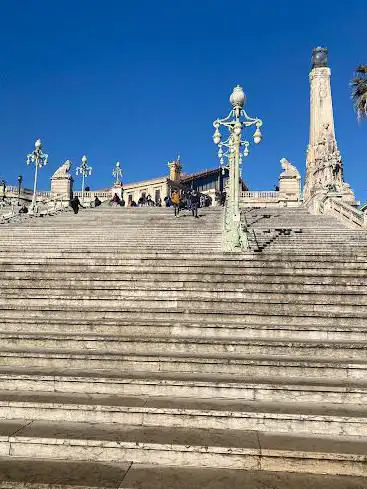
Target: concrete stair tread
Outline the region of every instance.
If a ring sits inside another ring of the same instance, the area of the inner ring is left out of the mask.
[[[0,285],[0,290],[7,294],[19,294],[19,287],[21,286],[23,293],[30,292],[37,294],[39,290],[46,291],[50,294],[55,293],[66,295],[70,294],[71,285],[75,287],[72,293],[76,295],[81,295],[87,293],[91,294],[117,296],[122,293],[134,290],[153,292],[155,287],[164,285],[165,291],[176,292],[187,292],[224,293],[228,294],[233,293],[256,293],[261,294],[282,293],[298,295],[305,294],[314,295],[321,292],[327,296],[338,294],[347,296],[362,296],[367,295],[367,290],[360,291],[362,285],[342,285],[336,284],[332,286],[324,285],[304,285],[288,283],[278,284],[265,283],[257,284],[256,282],[245,285],[239,284],[230,284],[226,282],[209,283],[204,281],[181,282],[153,281],[142,280],[138,281],[121,280],[114,282],[100,281],[96,283],[84,278],[80,278],[72,281],[63,280],[58,281],[54,278],[37,280],[11,279],[12,280],[3,279]],[[109,286],[114,285],[115,289],[106,290],[106,283]]]
[[[362,293],[357,290],[350,290],[338,291],[325,289],[321,295],[320,290],[310,291],[297,289],[291,290],[289,286],[282,290],[280,286],[276,290],[252,289],[241,288],[228,290],[220,286],[213,288],[190,288],[189,286],[181,287],[174,286],[158,291],[153,289],[157,284],[152,283],[152,288],[144,288],[133,284],[113,290],[91,288],[86,285],[79,285],[77,290],[65,287],[61,288],[45,287],[22,287],[23,296],[21,300],[48,299],[73,301],[82,300],[102,300],[109,299],[111,303],[117,301],[130,300],[134,298],[141,300],[157,301],[161,300],[174,302],[188,300],[223,304],[235,300],[238,304],[251,302],[258,304],[264,301],[268,303],[287,304],[296,302],[300,304],[325,305],[329,306],[334,305],[359,306],[363,307],[367,306],[367,288]],[[4,287],[0,285],[0,290],[4,298],[11,299],[19,299],[19,288]]]
[[[331,327],[362,327],[366,326],[365,314],[359,314],[356,307],[352,314],[339,312],[331,314],[317,311],[317,315],[311,311],[293,311],[287,315],[286,311],[271,311],[265,309],[260,311],[246,311],[246,315],[236,311],[229,312],[206,310],[190,310],[181,308],[163,309],[153,309],[120,307],[120,311],[104,308],[86,307],[64,308],[60,304],[52,306],[46,305],[35,307],[29,304],[14,305],[8,303],[0,307],[1,315],[4,322],[18,320],[22,321],[25,316],[30,320],[36,320],[41,317],[45,320],[66,320],[77,323],[81,321],[101,322],[102,317],[106,324],[116,324],[117,320],[127,321],[132,324],[136,321],[167,321],[173,322],[187,319],[214,327],[222,325],[242,325],[261,324],[267,327],[276,327],[280,324],[291,326],[300,322],[313,328],[318,325]]]
[[[228,261],[218,258],[213,262],[213,258],[195,258],[187,259],[178,257],[170,262],[169,260],[152,258],[141,260],[134,260],[127,258],[103,258],[99,259],[95,258],[88,258],[84,255],[84,259],[63,257],[57,258],[51,258],[47,257],[43,259],[35,255],[29,259],[20,257],[14,258],[7,257],[3,259],[0,258],[0,267],[5,270],[7,266],[12,266],[16,269],[25,265],[31,270],[37,270],[38,268],[47,264],[49,270],[57,271],[61,267],[72,266],[77,272],[87,265],[91,265],[96,269],[108,269],[112,267],[118,270],[122,270],[131,268],[136,269],[149,270],[156,266],[161,272],[168,268],[178,271],[201,269],[208,267],[209,272],[217,269],[221,272],[238,272],[245,270],[281,271],[288,272],[295,270],[300,271],[315,270],[309,261],[297,261],[289,262],[286,260],[273,260],[266,262],[262,260],[256,260]],[[325,261],[319,261],[318,271],[333,271],[339,273],[344,270],[345,271],[356,272],[366,270],[366,263],[355,261],[341,262]]]
[[[215,284],[230,280],[234,283],[239,284],[256,283],[260,279],[253,274],[239,273],[228,274],[204,272],[200,273],[189,271],[178,274],[173,271],[167,271],[158,273],[154,271],[147,272],[137,271],[124,272],[124,280],[130,280],[138,283],[144,279],[157,281],[160,283],[167,281],[186,282],[199,281],[209,282],[209,278]],[[261,276],[261,283],[266,283],[271,279],[271,283],[278,284],[322,284],[349,285],[347,284],[366,286],[366,277],[362,274],[347,274],[339,275],[335,273],[315,274],[310,273],[304,274],[293,274],[289,272],[275,273],[266,272],[258,275]],[[41,270],[33,271],[24,270],[12,271],[8,270],[1,273],[2,277],[7,280],[17,279],[28,280],[45,280],[44,274]],[[55,280],[72,279],[76,275],[70,270],[61,270],[46,276],[48,281],[51,275]],[[106,280],[106,272],[89,270],[87,274],[83,276],[88,280],[95,282]],[[110,287],[113,288],[119,279],[111,279]]]
[[[124,247],[119,250],[119,255],[127,259],[144,261],[156,258],[165,261],[178,261],[186,259],[212,260],[217,258],[223,261],[233,264],[259,260],[259,255],[250,254],[245,252],[240,255],[237,253],[227,253],[219,252],[214,250],[210,253],[199,251],[199,252],[194,249],[189,252],[179,250],[175,251],[169,250],[163,256],[159,251],[151,252],[139,252],[129,251],[125,252]],[[265,263],[285,260],[289,263],[298,262],[310,262],[310,259],[327,263],[329,262],[334,263],[365,263],[365,255],[354,252],[330,253],[323,253],[320,251],[309,252],[306,254],[299,249],[297,254],[292,252],[291,256],[288,252],[274,251],[270,251],[265,255],[261,255],[261,260]],[[53,259],[82,258],[82,259],[89,258],[104,259],[112,257],[116,258],[116,250],[99,247],[89,247],[87,242],[83,248],[68,248],[66,244],[61,250],[42,250],[39,254],[37,246],[37,257],[41,257]],[[29,247],[23,247],[18,244],[13,242],[9,249],[0,248],[0,257],[6,259],[11,258],[36,258],[34,251],[30,251]],[[25,250],[20,257],[18,250]]]
[[[105,319],[104,323],[107,327],[112,326],[120,326],[122,333],[125,326],[150,328],[159,327],[175,328],[176,330],[196,328],[200,329],[203,328],[212,329],[217,332],[217,328],[222,328],[244,330],[240,337],[243,341],[245,337],[246,331],[258,329],[271,332],[283,330],[288,331],[298,330],[303,331],[321,331],[336,332],[340,331],[351,332],[355,331],[360,332],[367,331],[367,325],[352,325],[345,326],[322,324],[318,325],[306,324],[299,322],[272,324],[257,323],[256,321],[250,323],[230,322],[225,319],[216,322],[211,320],[207,322],[187,319],[183,320],[178,319],[174,322],[152,317],[146,320],[142,319],[137,319],[133,321],[124,319]],[[30,331],[28,327],[42,325],[56,325],[60,326],[60,332],[63,326],[73,328],[77,325],[83,325],[95,327],[100,324],[100,319],[79,319],[75,320],[71,318],[54,319],[52,318],[22,318],[22,323],[25,334],[37,334],[37,331]],[[7,326],[3,333],[13,334],[8,330],[8,325],[16,322],[17,318],[9,318],[2,316],[0,324],[0,331],[2,326]],[[264,337],[259,336],[258,340],[264,340]],[[179,334],[178,337],[190,335]],[[233,336],[228,336],[229,341]],[[19,329],[17,333],[23,331]],[[197,336],[192,336],[193,340]],[[283,338],[282,341],[288,341]],[[91,334],[98,334],[91,332]]]
[[[217,298],[205,298],[195,300],[191,298],[180,299],[174,298],[160,298],[134,297],[133,294],[131,298],[122,300],[105,298],[60,298],[55,299],[44,297],[23,298],[15,297],[0,298],[0,310],[55,311],[65,310],[66,304],[68,312],[85,313],[90,315],[95,312],[103,312],[120,313],[125,312],[147,314],[164,313],[177,315],[194,314],[220,315],[237,316],[265,315],[295,317],[300,317],[352,318],[367,319],[367,304],[338,302],[334,304],[320,303],[310,305],[309,301],[299,301],[295,303],[288,300],[281,301],[271,300],[266,301],[253,299],[233,301]]]
[[[187,344],[234,345],[260,345],[286,346],[298,348],[316,346],[322,349],[331,348],[335,349],[348,347],[352,349],[363,349],[367,348],[367,340],[350,341],[346,340],[319,340],[315,339],[299,340],[283,338],[283,339],[256,337],[247,338],[239,337],[223,337],[209,336],[202,338],[195,336],[191,337],[187,335],[178,337],[156,336],[151,337],[135,335],[133,336],[124,335],[88,334],[50,333],[45,336],[45,333],[27,332],[7,333],[9,332],[0,330],[0,338],[7,338],[11,339],[24,338],[45,339],[50,340],[55,339],[104,342],[110,341],[114,342],[129,343],[140,342],[154,345],[155,343],[174,344],[178,344],[183,343]]]
[[[337,417],[363,419],[365,424],[367,419],[367,409],[366,405],[346,404],[334,404],[326,403],[319,405],[308,403],[265,402],[221,399],[198,399],[173,397],[127,396],[73,393],[51,392],[0,391],[0,406],[28,406],[69,409],[88,410],[94,411],[98,408],[104,410],[109,409],[113,410],[120,409],[130,412],[159,412],[180,415],[188,414],[202,416],[212,416],[220,414],[233,417],[240,416],[251,416],[270,417],[275,416],[281,418],[297,417],[302,419],[306,417],[318,418],[325,420]]]
[[[242,454],[263,455],[268,454],[279,455],[285,452],[295,458],[302,457],[319,459],[321,452],[325,458],[334,459],[356,460],[367,462],[367,438],[357,436],[329,437],[310,437],[279,433],[267,433],[252,431],[217,429],[184,428],[159,426],[135,426],[117,425],[113,423],[54,422],[20,419],[0,421],[0,442],[6,440],[13,444],[22,443],[37,443],[51,445],[75,445],[104,447],[108,445],[112,446],[139,447],[151,450],[180,450],[192,452],[199,448],[205,452],[226,453],[230,450],[234,454]]]
[[[83,264],[109,265],[130,264],[142,265],[146,262],[162,263],[177,267],[193,264],[212,264],[215,258],[215,267],[234,266],[265,267],[286,266],[304,266],[309,267],[310,261],[310,256],[294,256],[270,254],[264,258],[258,254],[234,256],[216,253],[210,254],[204,252],[197,255],[190,253],[164,254],[163,256],[157,252],[136,254],[128,253],[124,257],[123,248],[117,257],[115,252],[110,251],[100,252],[79,251],[72,249],[68,253],[65,249],[62,253],[53,254],[48,252],[41,254],[28,251],[24,256],[14,251],[2,252],[4,256],[0,253],[0,264],[16,263],[31,264],[56,264],[60,263]],[[366,265],[362,258],[343,256],[339,256],[313,256],[312,258],[320,264],[321,268],[327,264],[336,268],[346,266],[353,268],[361,267]]]
[[[68,359],[71,361],[74,359],[92,359],[117,361],[134,360],[146,362],[156,362],[161,363],[168,362],[203,364],[220,364],[227,365],[236,364],[240,365],[295,366],[299,367],[306,366],[318,367],[317,366],[333,368],[340,366],[352,368],[365,368],[367,365],[367,359],[351,359],[347,358],[341,359],[326,358],[318,357],[314,358],[282,355],[254,355],[224,354],[217,355],[207,354],[193,355],[195,354],[176,353],[172,355],[159,352],[146,354],[142,353],[120,353],[104,351],[84,350],[70,350],[30,348],[25,349],[13,348],[3,348],[0,352],[0,357],[10,357],[54,359]]]
[[[365,479],[361,477],[343,476],[333,476],[309,474],[295,474],[288,472],[249,471],[234,469],[201,468],[170,466],[159,466],[133,463],[129,461],[118,463],[101,463],[81,461],[32,460],[0,458],[0,480],[2,489],[157,489],[222,489],[231,487],[233,489],[308,489],[312,487],[319,489],[365,489]]]
[[[128,472],[131,470],[132,463],[128,461],[119,464],[107,464],[83,461],[64,461],[35,459],[31,460],[23,459],[13,459],[2,457],[0,459],[0,485],[1,489],[106,489],[125,487],[120,485]],[[149,473],[149,467],[138,466],[136,476],[142,477],[142,469]],[[129,486],[133,489],[135,486]]]
[[[82,382],[88,379],[94,382],[140,382],[138,381],[149,382],[167,383],[169,382],[178,383],[182,382],[189,383],[206,383],[235,385],[237,384],[271,386],[288,386],[293,389],[314,388],[350,390],[355,389],[367,390],[367,381],[354,379],[342,380],[331,378],[326,379],[318,378],[293,377],[289,376],[284,378],[277,376],[247,377],[244,375],[229,375],[221,373],[216,373],[212,375],[207,374],[184,372],[125,371],[121,369],[91,369],[85,370],[65,368],[60,369],[47,367],[34,367],[30,368],[11,366],[13,367],[0,366],[0,377],[31,379],[35,377],[40,377],[46,380],[58,382],[70,378],[77,382]]]

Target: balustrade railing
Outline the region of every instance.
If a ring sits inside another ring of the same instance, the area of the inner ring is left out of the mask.
[[[274,201],[278,201],[286,198],[286,194],[283,193],[278,191],[243,191],[240,195],[241,199],[254,201],[261,200]]]
[[[66,195],[62,194],[52,195],[52,199],[47,200],[40,203],[31,214],[25,213],[20,214],[20,208],[13,200],[11,203],[11,208],[1,213],[1,208],[0,211],[0,224],[22,220],[26,219],[30,217],[37,217],[50,216],[62,211],[66,210],[69,206],[69,200]]]
[[[111,198],[111,192],[109,191],[84,191],[84,195],[83,193],[85,199],[92,199],[96,197],[101,198]],[[82,191],[74,191],[73,194],[73,196],[77,196],[78,198],[82,197]]]
[[[328,197],[324,202],[320,202],[319,207],[320,213],[333,215],[352,227],[362,229],[367,229],[367,213],[364,213],[358,209],[346,203],[339,199],[332,198]]]

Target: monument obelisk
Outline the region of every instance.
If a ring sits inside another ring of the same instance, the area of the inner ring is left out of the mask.
[[[306,165],[306,175],[304,191],[304,203],[310,203],[314,197],[322,197],[331,194],[336,197],[342,198],[350,203],[354,203],[354,195],[349,185],[344,182],[343,173],[343,164],[340,152],[337,145],[335,133],[333,108],[330,79],[331,71],[328,65],[328,49],[318,47],[313,50],[312,59],[312,68],[309,76],[310,82],[310,131]]]

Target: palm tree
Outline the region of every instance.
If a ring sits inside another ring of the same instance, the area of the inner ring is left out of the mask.
[[[358,118],[367,118],[367,65],[361,65],[356,68],[355,75],[350,84],[353,90],[352,93],[352,97],[354,104],[355,109],[357,113]]]

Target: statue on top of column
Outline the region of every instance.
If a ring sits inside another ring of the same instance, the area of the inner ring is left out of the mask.
[[[69,178],[70,176],[69,172],[71,167],[71,162],[70,160],[66,160],[55,172],[52,177],[53,178]]]
[[[300,174],[297,168],[290,162],[285,158],[282,158],[280,161],[281,166],[283,170],[283,171],[280,176],[281,177],[287,176],[290,177],[295,176],[300,178]]]

